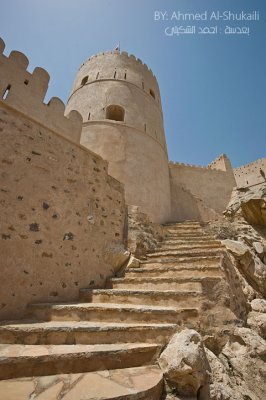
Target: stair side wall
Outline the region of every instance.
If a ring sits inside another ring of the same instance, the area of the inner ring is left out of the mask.
[[[169,163],[171,194],[171,221],[182,221],[187,219],[201,221],[205,221],[217,218],[226,208],[229,202],[233,188],[236,186],[233,170],[229,169],[225,171],[221,170],[176,163]]]

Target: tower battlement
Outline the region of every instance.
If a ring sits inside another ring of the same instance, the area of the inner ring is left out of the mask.
[[[117,50],[113,50],[115,51],[110,51],[100,52],[96,54],[89,57],[80,67],[80,70],[84,64],[89,61],[97,57],[101,57],[101,56],[113,54],[114,55],[119,55],[125,58],[127,57],[130,60],[134,63],[137,63],[142,66],[150,73],[151,73],[155,80],[157,81],[156,77],[153,72],[147,65],[147,64],[143,62],[140,58],[134,57],[136,56],[128,53],[129,52],[123,51],[121,52]]]
[[[149,67],[139,59],[132,55],[130,55],[126,52],[110,51],[100,53],[90,57],[80,67],[73,86],[70,96],[85,85],[99,81],[116,79],[114,80],[134,85],[147,95],[153,98],[153,100],[159,107],[160,112],[161,101],[159,88],[157,80],[155,76]]]

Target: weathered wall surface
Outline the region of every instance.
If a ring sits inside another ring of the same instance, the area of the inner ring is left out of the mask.
[[[215,218],[224,211],[230,199],[233,187],[236,185],[233,173],[231,169],[225,171],[216,169],[200,167],[177,163],[169,163],[172,204],[172,214],[171,219],[177,221],[188,219],[193,219],[203,221]]]
[[[0,319],[7,319],[21,317],[27,303],[41,301],[66,301],[77,299],[79,288],[86,287],[104,286],[106,276],[112,275],[112,266],[105,262],[106,249],[110,244],[122,247],[125,216],[124,192],[123,185],[107,174],[107,162],[75,142],[81,130],[81,117],[77,118],[78,123],[74,126],[72,135],[72,122],[65,118],[61,109],[57,119],[55,110],[51,118],[49,112],[43,115],[43,109],[48,106],[42,104],[42,96],[36,96],[32,116],[30,104],[20,98],[30,83],[24,88],[23,75],[29,73],[17,63],[17,70],[11,60],[13,75],[9,72],[7,84],[12,86],[8,96],[0,102],[0,137],[1,141],[0,154],[0,200],[1,216],[0,239],[0,269],[1,273],[0,288]],[[5,56],[5,63],[0,65],[0,76],[4,75],[3,71],[9,64]],[[61,121],[64,126],[60,132]]]
[[[107,175],[107,163],[97,156],[80,147],[76,146],[34,123],[22,118],[6,109],[1,109],[0,117],[1,153],[1,177],[0,184],[1,228],[0,237],[1,269],[0,292],[1,302],[0,318],[18,317],[28,302],[69,300],[77,298],[79,287],[102,286],[106,277],[112,274],[111,266],[104,262],[103,256],[105,247],[112,242],[121,242],[123,238],[124,216],[125,211],[122,185]]]
[[[168,161],[167,155],[163,150],[161,146],[156,140],[152,139],[147,140],[147,136],[140,131],[111,122],[107,123],[93,123],[83,126],[82,144],[87,148],[99,154],[103,155],[109,162],[109,166],[108,173],[125,183],[126,190],[125,196],[127,204],[140,206],[142,211],[149,216],[150,220],[154,222],[163,223],[169,220],[170,206],[170,195]]]
[[[255,185],[262,184],[266,182],[266,158],[263,158],[256,161],[240,167],[235,169],[234,168],[234,173],[237,185],[237,187],[249,187]]]
[[[165,222],[169,220],[170,212],[170,192],[167,149],[165,139],[161,104],[159,88],[155,77],[145,64],[124,52],[120,53],[107,52],[92,57],[83,64],[78,72],[67,106],[67,110],[78,110],[83,118],[83,123],[81,143],[88,148],[100,155],[109,162],[109,173],[117,179],[125,184],[126,204],[140,206],[143,213],[146,213],[153,222]],[[117,105],[123,108],[125,112],[123,121],[107,119],[106,111],[109,105]]]
[[[207,221],[219,218],[219,214],[211,208],[206,205],[203,200],[199,198],[192,194],[190,190],[184,188],[184,186],[180,185],[173,179],[171,179],[171,203],[172,215],[171,217],[172,221],[182,221],[186,220],[203,221]]]

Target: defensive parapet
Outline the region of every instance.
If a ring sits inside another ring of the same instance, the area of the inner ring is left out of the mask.
[[[210,168],[209,166],[205,167],[207,166],[193,165],[195,164],[184,163],[172,161],[169,162],[169,167],[175,167],[173,166],[180,167],[185,167],[193,169],[204,170],[209,170]],[[212,168],[210,169],[214,169],[218,170],[218,168]]]
[[[86,83],[92,82],[94,80],[111,79],[115,76],[116,79],[126,80],[136,85],[149,95],[151,89],[153,91],[157,102],[160,103],[160,93],[157,80],[151,69],[141,60],[133,55],[129,55],[126,51],[119,52],[121,51],[108,51],[99,53],[91,56],[82,64],[79,70],[82,75],[86,70],[86,66],[89,61],[90,63],[90,72],[94,63],[95,67],[95,74],[91,73],[87,76],[84,76],[88,78]],[[119,56],[120,61],[120,65],[113,68],[110,65],[110,69],[103,68],[102,58],[107,56]],[[75,80],[75,83],[72,92],[80,86],[81,82]],[[138,71],[140,74],[133,74],[132,70]]]
[[[47,91],[49,80],[49,74],[43,69],[39,67],[35,68],[32,74],[26,70],[29,63],[27,58],[23,53],[16,51],[12,51],[8,57],[3,54],[5,46],[4,42],[0,37],[0,101],[2,106],[11,108],[24,115],[43,126],[77,144],[79,144],[80,140],[82,124],[82,119],[80,115],[77,111],[72,111],[66,116],[64,115],[65,109],[65,105],[59,98],[55,97],[51,98],[47,105],[43,103]]]
[[[266,158],[262,158],[253,162],[240,167],[234,169],[234,173],[238,188],[239,187],[248,187],[266,183]]]

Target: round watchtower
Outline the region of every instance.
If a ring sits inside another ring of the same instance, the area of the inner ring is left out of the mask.
[[[91,57],[81,66],[76,77],[68,102],[66,111],[77,110],[83,116],[83,124],[81,144],[98,154],[109,162],[109,174],[125,184],[126,204],[140,206],[141,211],[148,214],[153,222],[166,222],[170,215],[170,189],[167,151],[163,123],[163,116],[159,89],[157,81],[151,70],[138,59],[123,52],[114,51],[102,53]]]

